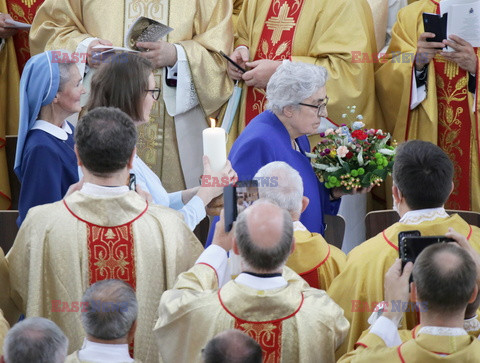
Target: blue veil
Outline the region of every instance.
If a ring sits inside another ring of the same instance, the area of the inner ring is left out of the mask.
[[[26,137],[28,132],[33,126],[40,112],[41,107],[45,106],[52,103],[58,91],[59,83],[59,68],[58,63],[52,61],[52,52],[48,51],[36,55],[29,59],[23,71],[20,82],[20,112],[18,136],[15,160],[14,170],[18,177],[21,175],[21,164]]]

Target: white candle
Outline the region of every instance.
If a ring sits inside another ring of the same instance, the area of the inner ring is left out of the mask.
[[[226,134],[224,129],[219,127],[215,127],[215,119],[210,118],[211,123],[211,127],[203,130],[203,145],[204,155],[208,156],[213,173],[214,172],[218,172],[225,166],[226,162]]]

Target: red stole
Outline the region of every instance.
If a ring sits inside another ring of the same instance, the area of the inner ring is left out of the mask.
[[[304,0],[272,0],[266,19],[265,23],[257,48],[254,60],[266,59],[273,60],[279,60],[290,59],[292,51],[292,45],[298,19],[303,6]],[[255,117],[264,111],[266,105],[265,90],[252,87],[248,87],[246,97],[245,122],[245,126]]]
[[[436,82],[436,88],[438,108],[438,138],[437,143],[440,148],[445,151],[452,161],[454,166],[454,189],[445,207],[449,209],[462,210],[471,210],[471,204],[470,189],[471,173],[470,161],[472,122],[470,114],[471,114],[468,98],[468,72],[460,68],[457,64],[445,60],[439,57],[434,57],[434,63]],[[438,3],[436,12],[439,13]]]
[[[220,295],[221,290],[218,291],[218,296],[220,303],[227,313],[231,315],[234,319],[234,328],[243,331],[259,343],[262,349],[262,363],[280,363],[282,360],[281,354],[282,348],[282,333],[283,321],[284,321],[296,315],[302,306],[304,301],[304,297],[303,295],[300,303],[296,310],[291,314],[275,320],[256,322],[258,321],[249,321],[239,318],[225,306]]]
[[[132,228],[133,223],[142,216],[148,209],[148,201],[145,209],[136,217],[123,225],[107,227],[96,225],[85,220],[76,215],[68,206],[64,199],[64,204],[69,212],[76,218],[86,224],[87,230],[87,239],[89,275],[89,285],[96,283],[94,282],[110,279],[116,279],[124,281],[132,286],[135,291],[136,285],[134,239]],[[133,358],[133,348],[134,342],[129,345],[130,354]]]
[[[44,0],[7,0],[7,8],[9,14],[14,20],[30,24],[32,24],[33,20],[38,9]],[[21,74],[26,63],[30,57],[29,41],[28,40],[29,35],[28,31],[21,30],[13,37],[19,71],[20,75]]]

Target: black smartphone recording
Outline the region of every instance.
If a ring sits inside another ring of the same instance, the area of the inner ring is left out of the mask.
[[[224,209],[225,229],[226,233],[230,231],[238,215],[255,201],[259,198],[258,189],[258,184],[257,180],[250,180],[246,181],[239,181],[235,184],[224,187]]]

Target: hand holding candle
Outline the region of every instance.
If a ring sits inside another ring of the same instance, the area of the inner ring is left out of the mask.
[[[215,127],[215,119],[210,118],[211,123],[211,127],[203,130],[203,145],[204,155],[208,156],[211,168],[213,172],[218,172],[222,170],[226,163],[226,134],[224,129],[219,127]]]

